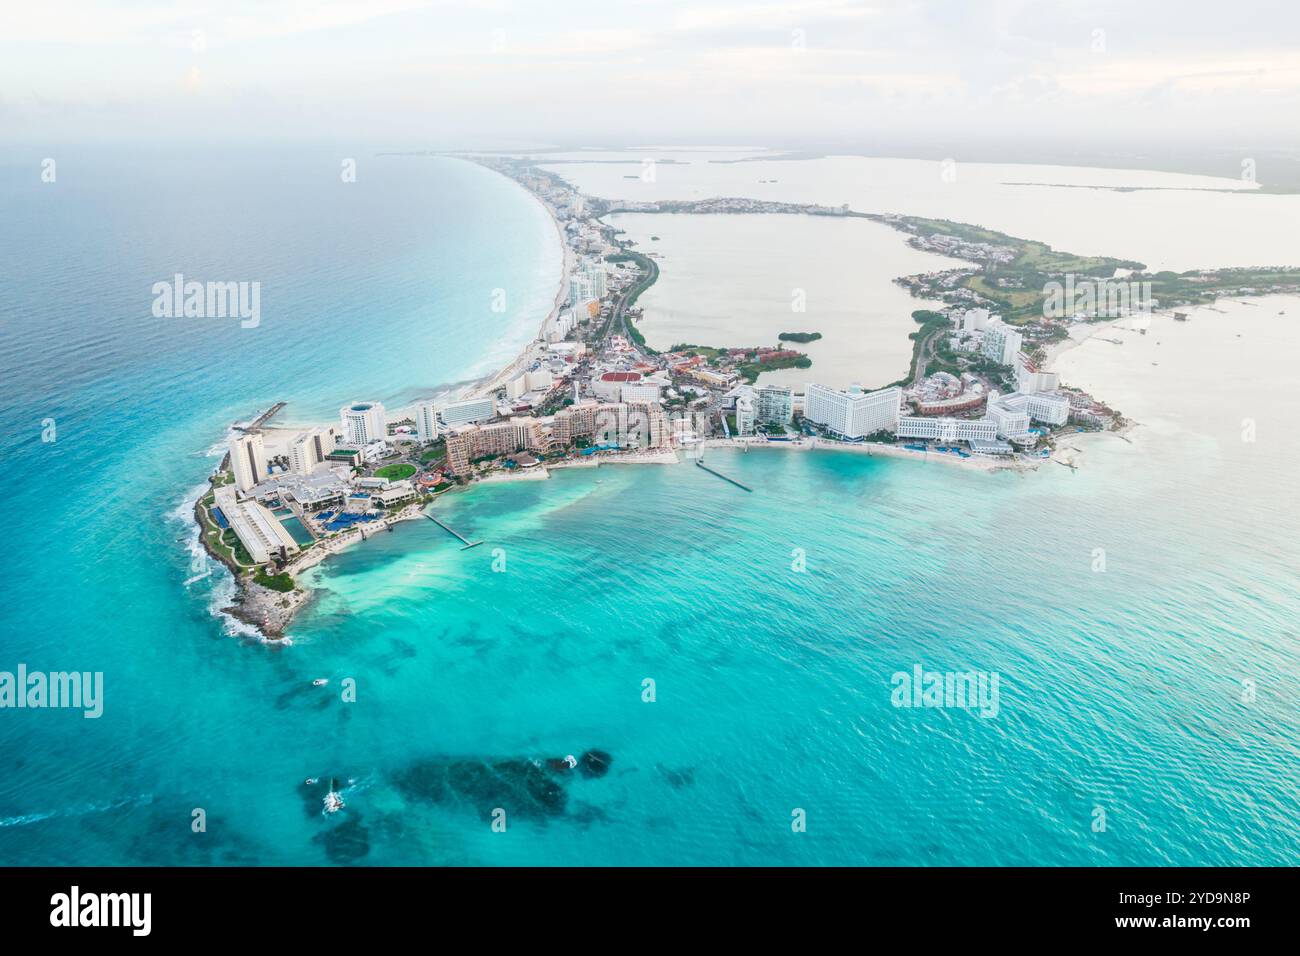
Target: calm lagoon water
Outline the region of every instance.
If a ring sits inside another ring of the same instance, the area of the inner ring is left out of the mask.
[[[968,263],[910,248],[895,229],[864,219],[835,219],[790,215],[665,215],[636,213],[611,216],[608,222],[626,232],[642,252],[657,256],[661,277],[637,302],[645,311],[637,324],[650,346],[664,351],[681,342],[720,347],[776,345],[781,332],[821,332],[822,340],[789,346],[807,354],[813,362],[809,369],[786,369],[762,373],[759,382],[794,386],[800,392],[809,380],[843,388],[856,381],[869,388],[893,383],[908,374],[913,347],[908,335],[918,327],[910,314],[917,309],[943,307],[943,303],[915,298],[892,280],[900,276],[960,267]]]

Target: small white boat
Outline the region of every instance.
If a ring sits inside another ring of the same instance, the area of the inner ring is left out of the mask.
[[[306,786],[315,786],[318,782],[318,778],[307,778],[304,782]]]
[[[319,678],[312,681],[312,685],[317,687],[324,686],[328,684],[328,679],[324,678]]]

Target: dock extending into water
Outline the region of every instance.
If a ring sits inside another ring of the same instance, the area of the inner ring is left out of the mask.
[[[247,434],[258,431],[275,415],[284,408],[287,403],[283,401],[278,401],[273,406],[262,413],[251,422],[245,425],[236,424],[232,426],[235,430]],[[219,470],[224,471],[229,470],[231,466],[229,451],[227,451],[220,464]]]
[[[703,461],[696,459],[697,466],[714,475],[747,492],[752,493],[753,489],[738,481],[704,464]]]
[[[441,521],[433,515],[425,513],[425,516],[439,526],[462,542],[464,546],[462,550],[481,545],[484,541],[471,541],[463,536],[452,528]]]

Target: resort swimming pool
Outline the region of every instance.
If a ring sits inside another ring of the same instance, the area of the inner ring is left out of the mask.
[[[293,516],[291,512],[284,516],[277,512],[276,516],[280,519],[281,523],[300,546],[308,544],[314,540],[311,534],[297,517]]]

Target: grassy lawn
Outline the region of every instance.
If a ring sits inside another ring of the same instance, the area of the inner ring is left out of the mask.
[[[382,467],[375,472],[375,476],[381,478],[394,481],[408,478],[414,475],[417,471],[416,466],[406,463],[397,463]]]
[[[284,572],[274,575],[267,575],[264,569],[259,568],[254,575],[254,582],[263,587],[283,593],[293,591],[295,586],[292,578],[289,574]]]
[[[1041,291],[1018,289],[1001,288],[987,283],[982,275],[975,275],[966,281],[966,286],[977,293],[1002,304],[1004,307],[1013,311],[1025,310],[1033,306],[1043,298]]]

